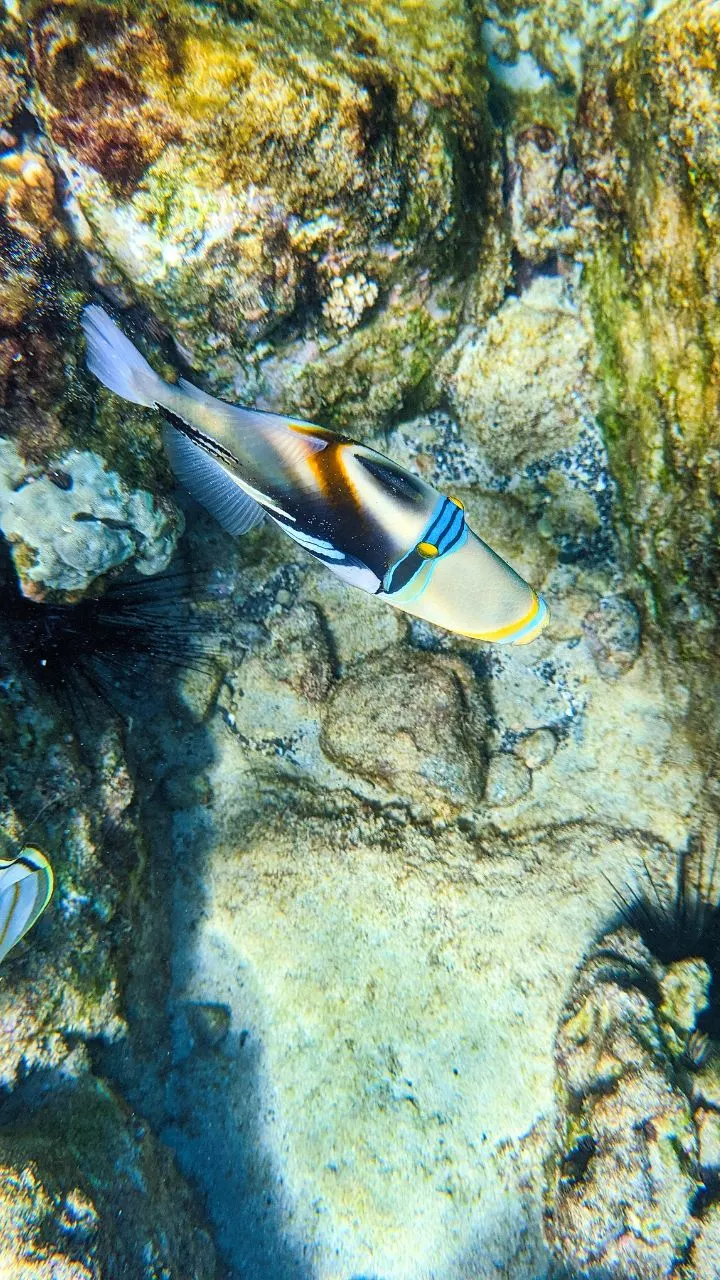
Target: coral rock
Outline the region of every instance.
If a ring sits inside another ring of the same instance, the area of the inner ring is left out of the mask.
[[[612,464],[623,490],[624,512],[636,555],[651,578],[663,615],[690,655],[702,657],[716,643],[720,595],[716,552],[719,530],[720,457],[717,446],[717,423],[720,410],[720,355],[715,284],[720,268],[720,202],[718,195],[720,80],[720,15],[714,5],[701,1],[665,6],[629,43],[618,66],[606,74],[616,169],[627,171],[627,180],[613,198],[614,224],[610,223],[589,268],[590,287],[603,357],[604,419]],[[608,163],[606,132],[595,161],[589,152],[586,161],[595,171]]]
[[[629,599],[619,596],[606,596],[599,601],[597,606],[588,612],[583,620],[583,631],[589,647],[601,675],[608,679],[617,678],[632,668],[639,654],[641,634],[640,621],[636,606]]]
[[[209,1237],[197,1220],[191,1198],[168,1153],[157,1144],[138,1119],[125,1111],[109,1090],[88,1078],[79,1084],[59,1082],[47,1097],[35,1085],[20,1090],[6,1107],[0,1149],[0,1270],[4,1275],[39,1280],[89,1280],[102,1274],[110,1280],[131,1274],[135,1280],[153,1280],[160,1274],[172,1280],[192,1275],[193,1280],[212,1280],[216,1273],[214,1251]]]
[[[105,5],[83,2],[45,4],[31,25],[34,98],[68,186],[70,217],[98,278],[125,298],[140,297],[167,323],[185,353],[225,391],[341,420],[334,388],[344,369],[344,413],[377,420],[399,404],[406,390],[432,370],[433,360],[457,319],[461,288],[434,288],[477,233],[469,193],[484,164],[480,144],[485,133],[482,82],[471,70],[471,24],[460,5],[424,11],[425,56],[399,57],[404,38],[415,42],[416,16],[377,13],[369,24],[365,4],[336,18],[329,5],[316,8],[310,21],[288,6],[267,4],[252,22],[177,0],[158,19],[150,3],[112,13]]]
[[[133,565],[141,573],[154,574],[166,567],[174,551],[183,522],[168,503],[165,507],[145,491],[129,491],[116,474],[107,470],[98,455],[71,450],[51,472],[38,476],[25,471],[11,442],[0,439],[0,528],[12,545],[14,558],[25,594],[41,599],[51,592],[79,595],[96,579],[121,566]]]
[[[486,802],[493,806],[506,806],[516,803],[529,793],[532,783],[531,773],[527,765],[510,754],[501,754],[491,758],[488,770],[486,789]]]

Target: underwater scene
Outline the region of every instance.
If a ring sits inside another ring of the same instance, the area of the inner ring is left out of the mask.
[[[720,1280],[720,4],[711,0],[0,0],[0,1280]]]

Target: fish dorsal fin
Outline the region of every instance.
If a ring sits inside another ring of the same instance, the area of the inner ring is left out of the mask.
[[[276,432],[286,438],[289,430],[302,441],[301,447],[306,454],[322,451],[333,436],[319,427],[288,416],[234,405],[208,394],[181,377],[177,385],[185,396],[211,411],[215,418],[240,431],[254,430],[271,438]]]
[[[324,432],[322,427],[279,413],[272,413],[256,408],[246,408],[239,404],[229,404],[216,396],[211,396],[182,377],[178,382],[179,389],[197,404],[201,404],[226,421],[246,429],[252,428],[267,433],[277,430],[286,431],[290,429],[307,437],[310,449],[324,449],[328,441],[322,438]]]
[[[230,533],[236,536],[244,534],[262,522],[264,515],[262,507],[249,495],[223,466],[200,446],[172,426],[166,425],[163,432],[165,446],[174,472],[178,479],[207,511]]]

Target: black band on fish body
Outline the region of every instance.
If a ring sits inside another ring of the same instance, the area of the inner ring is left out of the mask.
[[[157,406],[167,423],[211,455],[227,465],[238,467],[240,462],[231,452],[218,442],[209,437],[164,406]]]

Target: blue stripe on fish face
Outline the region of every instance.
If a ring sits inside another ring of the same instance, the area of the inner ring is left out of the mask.
[[[382,588],[385,594],[397,597],[402,591],[404,604],[418,597],[427,585],[437,562],[446,555],[462,546],[467,538],[464,509],[453,500],[445,497],[440,499],[426,528],[417,544],[389,569],[383,581]]]

